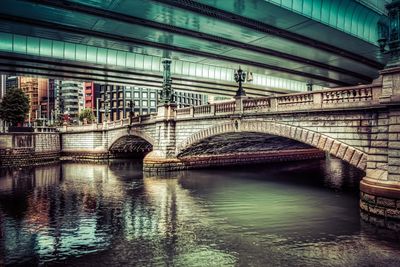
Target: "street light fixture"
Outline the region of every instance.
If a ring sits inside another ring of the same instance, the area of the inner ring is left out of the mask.
[[[235,70],[234,77],[235,81],[239,84],[238,91],[237,89],[236,96],[234,97],[239,97],[246,96],[246,94],[242,86],[242,83],[245,81],[246,77],[246,73],[239,67],[239,68],[236,72]]]
[[[134,114],[134,102],[131,100],[129,100],[128,105],[129,119],[129,123],[131,126],[132,122],[132,118]]]
[[[391,3],[386,5],[386,9],[388,10],[388,17],[382,17],[378,24],[378,32],[379,38],[377,41],[379,46],[382,53],[390,53],[391,57],[389,65],[394,65],[398,64],[398,61],[400,57],[400,30],[399,26],[400,22],[400,0],[396,0]],[[390,50],[385,51],[386,44]]]

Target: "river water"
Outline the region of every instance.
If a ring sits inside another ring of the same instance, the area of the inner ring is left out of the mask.
[[[400,266],[400,243],[396,233],[370,226],[361,221],[358,206],[358,185],[363,173],[336,159],[327,159],[236,168],[185,171],[171,174],[167,177],[144,175],[141,171],[141,165],[131,161],[117,161],[106,164],[90,164],[68,163],[9,171],[1,171],[0,176],[0,217],[1,235],[0,239],[1,259],[5,265],[33,266],[37,265],[78,266],[349,266]]]

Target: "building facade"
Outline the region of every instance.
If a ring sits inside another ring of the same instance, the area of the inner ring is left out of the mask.
[[[3,74],[1,74],[0,77],[0,102],[1,100],[4,96],[6,92],[6,84],[7,76]]]
[[[49,79],[48,82],[48,87],[47,96],[42,98],[40,102],[40,107],[41,113],[40,115],[47,125],[52,125],[55,120],[55,82],[53,79]]]
[[[85,109],[91,109],[93,113],[94,116],[96,117],[97,112],[97,108],[99,104],[100,91],[101,87],[100,85],[93,82],[85,82],[84,85],[84,93]]]
[[[41,106],[40,104],[42,100],[47,98],[48,94],[48,79],[41,78],[27,77],[18,77],[18,87],[25,93],[29,100],[29,109],[27,121],[28,124],[31,125],[41,119],[42,119],[41,114],[42,116]]]
[[[64,80],[54,80],[54,90],[56,110],[56,117],[60,120],[68,119],[71,122],[78,122],[79,115],[80,111],[85,108],[84,89],[84,83],[76,81]]]
[[[99,107],[97,111],[97,118],[98,122],[102,122],[106,120],[113,121],[129,117],[129,113],[132,107],[133,115],[143,115],[157,112],[158,98],[158,91],[155,89],[135,87],[133,86],[107,85],[100,85],[100,90]],[[208,102],[208,96],[203,94],[192,93],[180,91],[174,91],[175,99],[178,107],[193,106],[205,104]],[[105,118],[107,114],[109,118]]]
[[[19,77],[17,76],[13,76],[7,75],[6,78],[6,91],[9,91],[7,90],[18,88],[19,84]]]
[[[6,92],[6,82],[7,76],[3,74],[1,74],[0,77],[0,104]],[[1,118],[0,119],[0,132],[6,131],[5,130],[5,124]]]

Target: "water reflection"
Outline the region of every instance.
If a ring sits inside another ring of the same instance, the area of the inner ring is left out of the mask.
[[[11,265],[36,265],[41,264],[118,266],[122,265],[203,266],[277,266],[300,265],[304,266],[327,265],[332,266],[393,265],[397,264],[399,246],[391,233],[389,238],[360,224],[357,188],[361,173],[335,159],[323,161],[316,160],[304,162],[267,165],[242,169],[192,171],[171,173],[164,176],[143,175],[140,165],[127,161],[116,161],[109,164],[86,164],[68,163],[0,173],[0,213],[2,234],[0,246],[5,263]]]

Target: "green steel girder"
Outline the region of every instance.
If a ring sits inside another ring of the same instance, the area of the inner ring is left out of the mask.
[[[368,82],[377,76],[377,71],[384,66],[385,60],[374,55],[377,48],[374,39],[375,29],[374,21],[380,15],[353,0],[298,0],[254,0],[250,1],[236,0],[229,1],[209,0],[156,0],[142,1],[120,0],[109,1],[85,0],[21,0],[19,5],[14,4],[18,0],[4,0],[3,11],[0,7],[0,18],[3,22],[0,28],[0,51],[35,56],[99,64],[107,68],[113,66],[131,68],[137,68],[154,72],[161,72],[160,61],[163,56],[168,55],[175,59],[172,68],[173,73],[225,80],[231,79],[232,68],[236,68],[235,63],[250,66],[250,71],[262,73],[267,76],[277,74],[281,77],[287,75],[291,78],[327,86],[351,84]],[[298,28],[295,22],[299,25],[328,25],[319,28],[335,32],[334,37],[348,36],[343,44],[355,42],[352,49],[343,49],[343,46],[320,41],[305,34],[296,32]],[[253,12],[255,4],[272,7],[282,13],[294,18],[283,28],[261,17],[263,9]],[[204,77],[204,67],[208,68]]]

